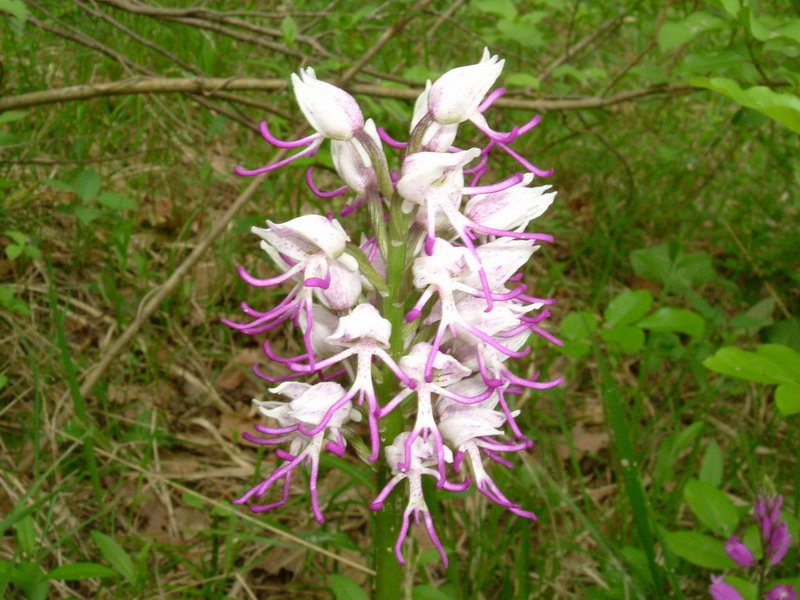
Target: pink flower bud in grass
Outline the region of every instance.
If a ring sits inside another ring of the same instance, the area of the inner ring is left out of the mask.
[[[739,565],[745,567],[753,566],[755,562],[752,552],[743,544],[739,540],[736,536],[732,536],[731,539],[725,542],[724,547],[725,551],[731,559],[735,561]]]
[[[790,585],[784,584],[779,584],[770,589],[764,596],[764,600],[798,600],[798,591]]]
[[[711,576],[712,584],[709,591],[713,600],[744,600],[743,596],[732,586],[724,582],[724,577],[720,576]]]
[[[773,530],[769,541],[768,556],[769,554],[771,564],[775,565],[781,562],[785,556],[791,543],[791,536],[788,532],[788,523],[782,520]]]
[[[313,68],[309,67],[305,70],[301,69],[299,77],[293,73],[291,78],[297,102],[309,123],[316,131],[325,137],[338,140],[349,140],[364,127],[364,118],[356,101],[351,95],[337,87],[317,79]]]

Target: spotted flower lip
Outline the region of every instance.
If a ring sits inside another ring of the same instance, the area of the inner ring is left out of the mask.
[[[300,71],[300,75],[292,74],[291,79],[297,101],[304,115],[313,128],[320,134],[325,137],[337,140],[351,140],[357,132],[364,128],[364,117],[355,99],[345,91],[335,86],[317,79],[314,69],[309,67]]]

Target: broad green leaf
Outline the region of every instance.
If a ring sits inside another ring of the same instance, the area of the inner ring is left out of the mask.
[[[726,575],[724,579],[725,583],[732,585],[742,596],[743,600],[758,600],[758,589],[755,584],[739,577],[730,575]]]
[[[693,286],[707,283],[713,280],[715,276],[710,257],[705,253],[684,253],[675,245],[662,244],[649,248],[642,249],[631,252],[630,259],[633,268],[637,275],[646,279],[662,284],[669,290],[685,291]]]
[[[494,15],[512,21],[517,17],[517,10],[513,0],[473,0],[470,4],[472,7],[481,12]]]
[[[47,574],[47,579],[64,580],[76,580],[92,578],[103,578],[116,576],[117,572],[101,564],[89,562],[76,562],[58,567],[54,569]]]
[[[532,24],[520,22],[515,22],[506,19],[502,19],[497,23],[497,28],[503,35],[503,37],[514,41],[525,47],[532,49],[536,49],[541,48],[547,45],[547,41],[543,37],[540,29]],[[552,75],[556,77],[555,70]]]
[[[756,353],[760,356],[765,357],[780,365],[783,370],[788,376],[793,377],[796,382],[800,382],[800,353],[787,346],[779,344],[763,344],[756,347]]]
[[[96,197],[99,204],[116,211],[127,210],[136,210],[138,206],[134,200],[115,192],[105,192]]]
[[[768,355],[743,350],[733,347],[723,347],[714,354],[703,361],[703,365],[714,372],[754,382],[771,384],[790,383],[798,383],[792,368],[776,361]]]
[[[723,473],[723,454],[718,444],[712,440],[707,446],[703,456],[698,476],[700,480],[709,484],[716,488],[721,484]]]
[[[103,216],[103,211],[94,207],[77,206],[71,211],[78,220],[78,221],[84,225],[88,225],[97,219]]]
[[[776,92],[765,86],[756,86],[745,89],[740,88],[736,82],[730,79],[718,77],[719,78],[697,78],[690,81],[691,85],[708,89],[726,95],[741,105],[757,110],[784,125],[796,133],[800,133],[800,98],[792,94]]]
[[[736,564],[724,551],[723,542],[707,535],[692,531],[667,532],[665,539],[667,545],[673,553],[694,564],[708,569],[723,570],[735,568]]]
[[[789,347],[796,351],[800,351],[800,318],[792,317],[788,319],[779,321],[768,327],[765,332],[766,340],[771,343],[784,345]]]
[[[743,25],[749,32],[752,37],[759,41],[766,41],[773,37],[773,33],[759,20],[757,16],[752,13],[752,8],[746,5],[741,8],[739,13],[739,17]]]
[[[775,392],[775,398],[776,406],[784,417],[800,413],[800,383],[785,383],[778,386]]]
[[[756,525],[752,525],[747,527],[743,536],[742,537],[742,541],[747,548],[751,551],[756,560],[760,560],[763,555],[762,543],[761,539],[760,528]]]
[[[27,116],[27,111],[15,110],[11,110],[0,113],[0,124],[11,122],[23,119]]]
[[[202,498],[195,494],[184,492],[182,495],[182,499],[185,504],[193,508],[200,509],[205,509],[205,504]]]
[[[298,30],[297,24],[291,16],[287,15],[281,20],[281,29],[285,43],[290,47],[294,46]]]
[[[627,325],[619,325],[609,329],[601,329],[601,337],[605,342],[617,344],[624,353],[635,353],[641,350],[644,346],[645,336],[643,331],[638,327]]]
[[[712,1],[724,10],[731,16],[735,18],[737,17],[741,6],[739,0],[714,0]]]
[[[13,261],[21,255],[25,247],[14,244],[12,244],[5,247],[4,250],[9,260]]]
[[[507,85],[519,87],[530,87],[533,89],[538,90],[540,86],[540,82],[538,78],[529,73],[513,73],[504,78]]]
[[[659,46],[662,51],[668,51],[687,43],[702,33],[713,30],[727,28],[731,26],[729,22],[704,12],[699,11],[689,15],[685,20],[678,22],[669,22],[664,24],[659,31],[658,36],[658,42]]]
[[[794,20],[780,27],[774,32],[778,38],[783,38],[791,41],[800,44],[800,20]]]
[[[18,37],[22,36],[23,29],[29,13],[27,6],[22,0],[0,0],[0,13],[4,12],[10,15],[14,29]]]
[[[82,172],[73,183],[73,188],[77,195],[85,202],[93,200],[97,195],[101,187],[101,180],[99,174],[95,171],[90,169]]]
[[[705,322],[698,314],[692,311],[667,307],[663,307],[652,314],[646,317],[637,323],[637,326],[646,329],[656,331],[682,333],[695,337],[699,337],[703,335],[705,327]]]
[[[135,584],[137,579],[137,574],[135,566],[131,558],[119,544],[111,537],[96,530],[92,530],[90,535],[100,549],[102,556],[110,563],[114,570],[121,574],[130,584]]]
[[[727,495],[709,483],[695,479],[690,479],[684,488],[684,498],[695,516],[712,531],[719,535],[728,537],[734,533],[739,520],[739,512]]]
[[[330,575],[330,584],[336,600],[369,600],[367,593],[357,584],[350,579],[342,575],[336,574]]]
[[[563,337],[571,341],[585,340],[591,337],[597,329],[598,325],[595,315],[587,311],[579,311],[568,314],[562,321],[559,326],[559,330]]]
[[[75,188],[74,185],[60,180],[47,178],[43,178],[38,181],[44,184],[56,189],[63,191],[75,192]]]
[[[607,325],[612,328],[619,324],[624,325],[629,325],[634,323],[646,315],[652,305],[653,299],[652,294],[646,290],[636,290],[622,293],[610,301],[609,305],[604,312],[604,319]]]
[[[586,342],[578,340],[579,341],[565,341],[563,346],[557,348],[559,352],[560,352],[566,356],[576,359],[585,357],[591,352],[591,345]]]

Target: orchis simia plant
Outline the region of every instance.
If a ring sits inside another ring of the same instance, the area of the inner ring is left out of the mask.
[[[758,549],[756,554],[755,542],[749,547],[735,535],[725,542],[724,547],[726,553],[739,567],[757,570],[755,590],[756,597],[766,600],[798,600],[798,590],[790,584],[782,583],[767,584],[767,578],[773,569],[783,561],[789,549],[792,536],[789,532],[788,524],[781,516],[781,508],[783,504],[783,496],[771,492],[757,498],[753,512],[758,532]],[[732,585],[725,581],[725,576],[713,576],[709,592],[713,600],[745,600],[743,594]]]
[[[504,133],[491,128],[484,114],[505,91],[491,90],[505,63],[486,51],[479,63],[454,69],[427,86],[416,102],[407,143],[396,141],[370,119],[365,120],[355,99],[341,89],[317,79],[312,67],[291,76],[295,97],[315,133],[294,141],[279,140],[263,122],[260,131],[269,144],[295,153],[266,167],[235,170],[245,176],[270,172],[303,157],[314,156],[325,139],[330,139],[333,166],[345,185],[332,191],[319,191],[310,168],[305,176],[311,191],[324,199],[349,193],[352,200],[339,214],[309,215],[251,230],[281,274],[263,279],[239,267],[240,276],[257,289],[285,284],[289,294],[272,309],[241,304],[246,317],[224,322],[248,336],[276,332],[281,324],[291,322],[302,336],[300,355],[278,356],[269,340],[262,342],[266,356],[286,369],[285,377],[273,377],[254,367],[255,375],[271,383],[272,400],[255,402],[270,422],[243,436],[255,444],[285,447],[275,452],[282,463],[270,476],[235,501],[259,513],[286,503],[293,471],[308,464],[311,511],[319,522],[325,521],[318,491],[320,453],[343,455],[349,442],[366,461],[377,462],[379,489],[369,507],[378,511],[392,503],[396,524],[378,523],[380,537],[388,529],[394,536],[386,549],[404,565],[403,545],[411,522],[425,527],[446,566],[447,560],[422,488],[426,478],[445,490],[462,491],[473,486],[490,500],[524,519],[537,518],[501,490],[486,467],[490,461],[512,469],[510,456],[533,445],[519,427],[511,396],[557,386],[561,381],[516,373],[509,359],[527,357],[531,335],[561,344],[541,326],[554,300],[533,296],[522,281],[524,265],[551,235],[527,232],[528,225],[549,207],[556,194],[535,180],[550,174],[529,162],[510,146],[539,123],[539,116]],[[368,212],[371,229],[356,245],[341,223],[359,208]],[[486,141],[483,147],[463,148],[454,144],[460,125],[469,121]],[[507,153],[520,165],[520,172],[500,178],[489,167],[492,154]],[[390,172],[385,152],[386,147],[400,151],[399,169]],[[367,434],[368,443],[360,442],[359,431]],[[405,510],[396,500],[406,494]]]

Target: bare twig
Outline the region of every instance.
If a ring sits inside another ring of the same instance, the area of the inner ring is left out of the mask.
[[[212,96],[224,90],[248,91],[284,91],[287,87],[287,81],[280,79],[263,79],[239,77],[225,78],[187,78],[135,77],[124,80],[59,88],[0,98],[0,111],[25,108],[39,105],[117,95],[186,92]],[[705,91],[687,84],[650,86],[624,92],[608,97],[589,96],[570,98],[553,98],[531,99],[515,98],[510,94],[496,101],[495,106],[535,111],[556,111],[603,107],[636,100],[645,100],[655,96],[676,96]],[[346,87],[351,93],[377,97],[415,100],[422,90],[413,88],[393,88],[377,85],[353,84]]]
[[[83,374],[83,382],[80,389],[80,394],[85,396],[91,393],[95,385],[108,367],[127,346],[162,302],[175,288],[184,276],[195,264],[211,244],[227,227],[229,223],[238,212],[249,200],[267,176],[263,174],[255,177],[244,191],[228,209],[203,236],[190,254],[175,270],[164,284],[157,288],[136,316],[134,320],[114,342],[106,348],[99,362],[94,365]]]
[[[366,64],[370,60],[384,47],[386,43],[407,25],[407,23],[411,20],[433,0],[419,0],[411,9],[406,11],[406,15],[394,22],[378,39],[345,73],[341,78],[341,85],[347,85],[353,78]]]
[[[551,75],[554,70],[566,62],[592,43],[599,37],[605,33],[610,29],[618,25],[623,20],[623,15],[621,15],[607,20],[578,42],[566,49],[564,53],[551,62],[537,77],[538,81],[543,81]]]

